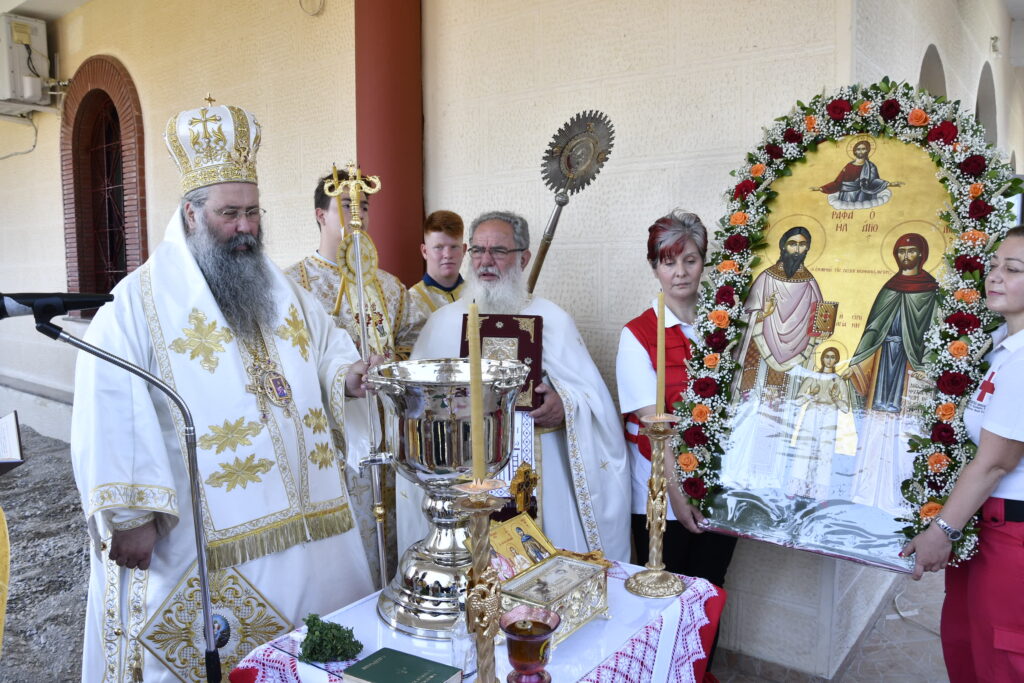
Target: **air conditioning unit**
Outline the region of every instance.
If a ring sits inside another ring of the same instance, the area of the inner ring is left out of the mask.
[[[46,24],[42,20],[3,13],[0,17],[0,109],[4,103],[18,103],[26,105],[50,105],[50,98],[47,82],[50,66],[47,49]]]

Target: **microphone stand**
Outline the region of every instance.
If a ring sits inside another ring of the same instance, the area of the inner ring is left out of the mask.
[[[136,375],[162,391],[179,410],[185,425],[184,431],[187,464],[189,473],[198,569],[206,646],[205,661],[207,680],[216,683],[222,680],[220,659],[214,631],[207,565],[205,532],[202,522],[202,513],[199,503],[200,494],[194,422],[190,411],[182,398],[167,384],[147,371],[65,332],[62,328],[51,322],[49,318],[56,313],[53,309],[35,304],[33,308],[37,330],[52,339],[66,343]]]

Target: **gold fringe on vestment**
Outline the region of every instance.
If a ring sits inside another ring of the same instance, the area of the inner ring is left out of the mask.
[[[308,513],[304,516],[297,516],[271,526],[222,540],[209,542],[207,552],[209,569],[213,571],[239,565],[245,562],[287,549],[300,543],[319,540],[344,533],[354,527],[350,508],[345,505],[333,509]]]

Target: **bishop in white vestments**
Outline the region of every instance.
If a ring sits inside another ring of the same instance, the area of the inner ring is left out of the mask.
[[[630,552],[630,471],[620,419],[607,388],[569,314],[550,301],[526,294],[524,269],[530,258],[528,226],[520,215],[496,211],[477,217],[470,229],[471,264],[466,288],[460,300],[439,309],[428,319],[413,350],[412,358],[459,358],[460,332],[469,301],[476,300],[482,313],[542,315],[542,367],[547,379],[536,390],[545,396],[542,405],[530,413],[516,412],[517,419],[529,423],[517,433],[539,433],[539,447],[534,466],[540,476],[538,499],[543,530],[556,547],[582,552],[602,551],[607,559],[628,561]],[[416,486],[400,478],[398,489],[399,549],[404,549],[426,535],[426,521],[419,508],[421,497]]]
[[[361,395],[364,367],[347,332],[336,327],[317,301],[285,277],[263,254],[255,158],[261,130],[253,115],[236,107],[211,105],[172,117],[166,131],[167,144],[182,173],[183,202],[168,224],[164,240],[149,260],[117,285],[113,302],[100,309],[85,335],[89,341],[155,373],[183,396],[195,419],[199,473],[199,502],[207,538],[212,610],[221,632],[220,658],[225,673],[255,646],[297,627],[309,612],[325,614],[371,592],[372,583],[344,481],[344,456],[335,452],[330,433],[343,419],[346,396]],[[191,681],[205,679],[204,648],[190,486],[184,453],[183,422],[161,394],[133,375],[82,353],[78,361],[72,431],[72,459],[92,542],[90,581],[82,681]]]

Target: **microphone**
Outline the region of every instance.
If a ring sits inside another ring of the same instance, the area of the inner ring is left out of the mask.
[[[48,320],[57,315],[63,315],[72,310],[95,309],[114,299],[113,295],[109,294],[89,293],[22,293],[4,294],[0,293],[0,319],[17,316],[34,315],[37,321]]]

